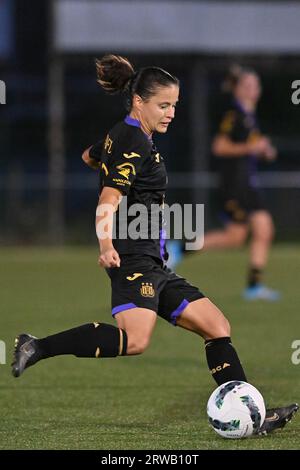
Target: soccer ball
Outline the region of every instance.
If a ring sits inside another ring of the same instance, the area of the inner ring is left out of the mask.
[[[264,400],[259,391],[249,383],[241,381],[230,381],[219,386],[211,395],[208,401],[207,407],[207,411],[209,422],[215,431],[221,436],[225,438],[239,439],[256,434],[263,423],[265,419],[266,412]]]

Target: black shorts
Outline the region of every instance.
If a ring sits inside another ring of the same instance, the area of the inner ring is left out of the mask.
[[[261,210],[267,210],[261,192],[256,189],[250,188],[246,188],[242,191],[238,192],[234,192],[230,194],[222,193],[222,210],[221,217],[224,222],[247,223],[249,216],[253,212]]]
[[[183,278],[179,276],[163,265],[160,260],[146,255],[121,255],[121,268],[110,268],[106,270],[111,280],[112,294],[112,314],[113,316],[122,311],[138,307],[153,310],[161,317],[175,325],[177,318],[190,302],[205,297],[198,288],[190,284]]]

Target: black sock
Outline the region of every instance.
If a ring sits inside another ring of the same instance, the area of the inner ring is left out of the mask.
[[[262,270],[261,268],[253,267],[253,266],[249,268],[248,277],[248,287],[254,287],[259,284],[260,284],[262,275]]]
[[[78,357],[115,357],[119,355],[126,355],[127,347],[127,335],[125,331],[109,324],[95,322],[87,324],[68,330],[37,340],[38,346],[42,353],[43,358],[51,357],[59,355],[72,354]]]
[[[206,355],[208,365],[213,377],[219,386],[220,385],[231,380],[238,380],[247,382],[245,374],[234,347],[232,346],[230,337],[223,337],[221,338],[213,339],[205,341]]]

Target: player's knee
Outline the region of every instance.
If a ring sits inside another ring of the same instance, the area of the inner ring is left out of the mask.
[[[129,355],[138,355],[143,353],[148,347],[150,343],[150,338],[145,337],[131,336],[131,339],[129,336],[128,340],[127,353]]]
[[[256,231],[255,236],[256,240],[258,240],[262,242],[268,243],[272,241],[274,237],[275,233],[274,226],[272,223],[269,223],[261,227],[260,228],[260,229]]]
[[[221,319],[220,319],[218,323],[215,327],[212,335],[210,336],[213,338],[227,337],[231,335],[231,327],[229,322],[227,318],[223,315]]]

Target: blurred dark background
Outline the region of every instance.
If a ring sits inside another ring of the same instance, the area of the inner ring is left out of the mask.
[[[176,75],[181,80],[181,96],[176,118],[167,135],[154,137],[165,158],[170,175],[169,201],[205,203],[206,228],[218,226],[216,180],[217,163],[210,151],[211,140],[228,99],[220,93],[220,85],[230,64],[237,63],[255,68],[262,79],[263,93],[258,110],[259,122],[263,131],[271,137],[280,152],[276,163],[261,166],[261,184],[265,189],[266,198],[276,223],[278,240],[296,240],[300,234],[300,159],[299,150],[300,106],[291,104],[292,81],[300,78],[300,42],[296,48],[292,40],[281,50],[277,47],[257,50],[254,46],[248,50],[204,47],[170,47],[162,41],[161,47],[123,47],[99,43],[97,47],[66,47],[56,39],[60,30],[56,25],[62,17],[62,10],[55,14],[56,3],[72,9],[76,1],[0,0],[0,79],[6,83],[6,104],[0,104],[0,147],[1,157],[0,180],[0,240],[3,244],[62,243],[91,243],[95,241],[94,228],[94,214],[98,193],[98,175],[84,165],[80,157],[84,149],[102,137],[116,121],[124,117],[126,111],[119,96],[106,96],[96,83],[94,58],[108,52],[125,54],[136,67],[158,65]],[[88,4],[109,5],[120,22],[120,2],[78,1],[83,7]],[[182,2],[188,4],[235,5],[241,7],[244,2]],[[178,1],[160,2],[153,0],[137,4],[153,4],[159,16],[162,3],[180,5]],[[258,9],[264,3],[288,7],[288,2],[256,2],[246,2]],[[77,34],[76,15],[63,21],[74,21],[69,30]],[[185,17],[177,17],[178,26],[185,21]],[[88,33],[91,25],[87,21],[84,25]],[[172,30],[177,27],[172,18]],[[265,24],[257,22],[262,30]],[[238,31],[235,40],[239,42]]]

